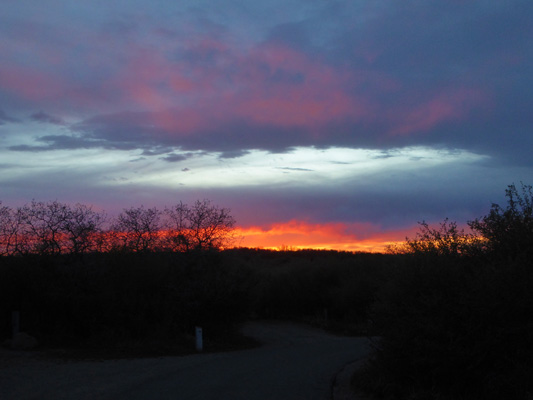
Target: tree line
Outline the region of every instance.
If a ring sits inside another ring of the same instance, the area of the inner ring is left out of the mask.
[[[44,202],[32,200],[31,202],[15,209],[0,203],[0,256],[81,254],[95,252],[123,251],[134,252],[160,251],[183,252],[196,250],[217,249],[228,247],[234,240],[235,220],[228,209],[213,204],[208,200],[198,200],[191,205],[182,202],[162,210],[155,207],[149,209],[142,206],[125,209],[115,218],[109,218],[105,212],[95,211],[92,207],[82,204],[71,205],[57,201]]]
[[[506,189],[507,206],[503,207],[493,203],[487,215],[467,222],[470,232],[460,229],[456,222],[446,219],[437,227],[431,227],[425,221],[421,222],[419,231],[414,238],[406,238],[405,243],[388,247],[388,252],[394,254],[408,254],[454,258],[460,257],[475,258],[483,255],[505,260],[513,259],[520,256],[531,256],[533,251],[533,186],[521,184],[520,190],[513,184]]]

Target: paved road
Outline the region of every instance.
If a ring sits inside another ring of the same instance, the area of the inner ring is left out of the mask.
[[[335,374],[347,363],[364,356],[368,351],[366,339],[332,336],[322,331],[295,324],[281,323],[253,322],[243,328],[247,335],[255,337],[265,343],[262,347],[245,351],[177,357],[125,360],[58,362],[34,359],[19,359],[0,368],[0,400],[19,399],[119,399],[226,400],[325,400],[330,398],[330,385]]]

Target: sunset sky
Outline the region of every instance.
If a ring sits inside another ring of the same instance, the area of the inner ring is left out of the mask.
[[[0,11],[0,200],[13,208],[35,199],[88,204],[111,215],[131,206],[159,207],[206,198],[218,205],[230,208],[238,224],[243,246],[292,246],[354,250],[379,250],[386,243],[414,235],[418,221],[437,223],[447,217],[461,223],[486,214],[493,202],[504,204],[504,192],[509,183],[533,183],[533,0],[410,0],[268,0],[264,1],[168,0],[3,0]]]

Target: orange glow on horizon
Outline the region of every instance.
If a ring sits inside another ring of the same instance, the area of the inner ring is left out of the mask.
[[[405,241],[406,236],[411,236],[417,227],[405,230],[385,231],[379,230],[375,225],[354,223],[350,224],[338,223],[310,224],[305,222],[292,220],[288,222],[274,224],[266,228],[254,226],[248,227],[237,227],[234,233],[238,239],[235,244],[236,247],[260,248],[273,250],[290,249],[319,249],[326,250],[374,252],[384,252],[388,246],[400,243]]]

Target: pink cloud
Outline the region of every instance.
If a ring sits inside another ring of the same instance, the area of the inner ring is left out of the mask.
[[[243,62],[243,78],[247,83],[247,90],[237,100],[236,114],[262,124],[272,123],[286,126],[315,127],[339,118],[357,118],[367,113],[367,107],[364,101],[346,93],[345,89],[353,83],[353,76],[327,65],[285,46],[277,45],[268,45],[254,50]]]
[[[126,106],[129,104],[144,110],[160,111],[174,106],[176,97],[187,93],[195,88],[195,83],[183,75],[179,65],[168,62],[160,52],[133,48],[133,54],[122,69],[119,75],[110,81],[110,85],[119,91],[122,101]]]
[[[309,58],[303,54],[283,46],[269,46],[246,53],[240,53],[221,42],[210,39],[195,44],[194,51],[199,57],[214,52],[216,61],[192,67],[185,61],[170,61],[158,52],[144,50],[130,60],[112,84],[120,90],[124,102],[130,102],[137,107],[155,111],[153,124],[166,132],[176,134],[189,134],[236,120],[244,120],[259,124],[289,127],[314,128],[336,119],[358,118],[367,113],[365,102],[347,94],[344,89],[350,85],[351,76]]]
[[[331,65],[319,58],[279,43],[266,43],[250,49],[241,49],[220,38],[205,36],[173,44],[164,41],[156,47],[149,47],[130,42],[120,49],[111,64],[93,52],[87,52],[82,55],[91,67],[90,71],[107,67],[100,80],[92,82],[91,72],[81,70],[76,77],[70,73],[62,74],[60,69],[51,74],[53,64],[64,55],[57,50],[41,71],[38,67],[0,66],[0,85],[20,97],[34,101],[50,100],[49,106],[69,104],[75,112],[87,114],[93,112],[120,113],[141,112],[148,116],[143,121],[151,130],[167,137],[198,134],[238,122],[251,125],[300,129],[311,135],[331,134],[325,127],[340,122],[350,125],[370,126],[382,120],[389,128],[388,136],[399,136],[428,131],[442,123],[463,120],[474,107],[486,101],[480,90],[464,88],[449,89],[431,97],[424,103],[411,102],[390,108],[379,105],[379,98],[390,93],[397,97],[405,90],[396,80],[386,74],[370,70],[351,70]],[[95,43],[88,43],[87,48],[99,49]],[[375,55],[371,51],[368,56],[372,59]]]
[[[478,105],[486,103],[486,95],[478,90],[461,88],[446,91],[435,96],[427,102],[410,108],[404,108],[394,109],[390,119],[396,125],[389,132],[390,136],[405,135],[427,131],[435,127],[444,122],[457,121],[467,117],[470,111]]]
[[[58,98],[60,94],[64,89],[64,83],[52,75],[35,69],[2,65],[0,68],[0,86],[5,90],[7,90],[19,97],[30,100],[35,101],[53,98]]]

